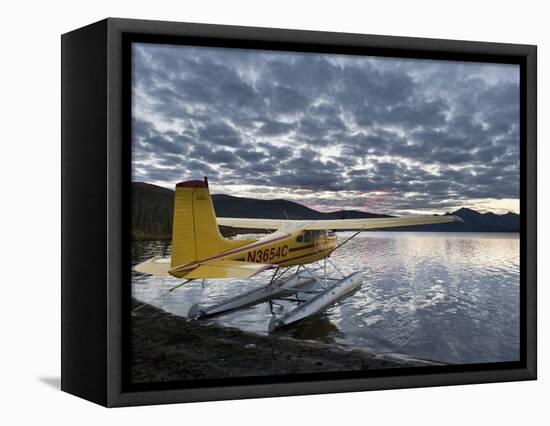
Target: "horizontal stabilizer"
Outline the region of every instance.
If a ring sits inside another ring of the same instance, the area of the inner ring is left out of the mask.
[[[164,258],[154,257],[133,267],[133,270],[142,273],[158,276],[168,276],[169,274],[171,258]]]
[[[199,264],[199,265],[190,272],[182,276],[182,278],[189,279],[204,279],[227,278],[240,278],[244,279],[249,278],[273,266],[270,264],[263,264],[240,261],[228,260],[215,260]]]

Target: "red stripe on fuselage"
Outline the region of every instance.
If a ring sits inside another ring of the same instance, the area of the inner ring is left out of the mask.
[[[184,271],[187,269],[196,267],[203,263],[221,258],[229,255],[238,254],[260,246],[268,245],[285,239],[293,235],[288,233],[280,237],[265,241],[261,241],[226,251],[219,254],[215,256],[210,257],[197,261],[170,269],[175,272],[179,272]]]

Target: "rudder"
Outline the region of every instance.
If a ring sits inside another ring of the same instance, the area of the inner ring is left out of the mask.
[[[220,234],[208,186],[208,181],[205,176],[204,181],[196,180],[178,183],[175,190],[174,213],[172,236],[172,253],[171,264],[172,268],[210,257],[226,250],[247,244],[246,240],[227,240]]]

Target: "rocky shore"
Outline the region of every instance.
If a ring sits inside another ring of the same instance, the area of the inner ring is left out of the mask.
[[[381,356],[357,350],[349,350],[337,345],[295,339],[278,335],[260,335],[201,321],[191,321],[172,315],[150,305],[146,305],[133,314],[131,324],[132,374],[132,382],[137,383],[275,375],[365,370],[371,369],[408,367],[431,364],[425,361],[404,359],[394,356]],[[135,307],[139,303],[134,301]]]

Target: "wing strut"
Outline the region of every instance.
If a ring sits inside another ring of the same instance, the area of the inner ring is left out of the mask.
[[[360,233],[363,231],[361,230],[359,230],[351,236],[338,245],[336,247],[333,251],[337,250],[339,248],[348,242]]]

